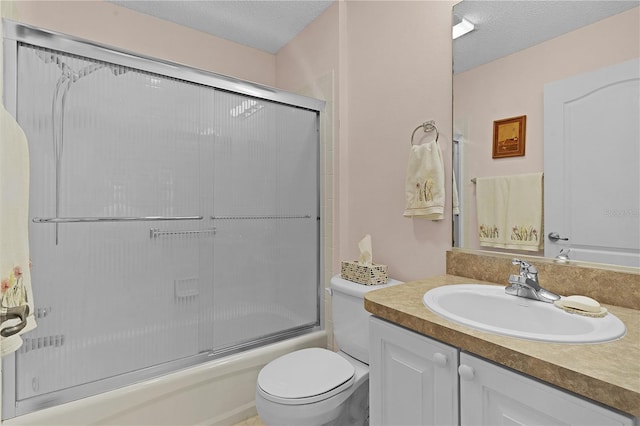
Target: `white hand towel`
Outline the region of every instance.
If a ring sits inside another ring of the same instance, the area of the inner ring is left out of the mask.
[[[477,216],[479,241],[481,246],[500,248],[504,248],[506,241],[505,237],[506,233],[506,218],[508,207],[509,186],[507,177],[477,177],[476,182]]]
[[[21,334],[35,328],[34,309],[31,282],[28,236],[28,211],[29,167],[28,147],[25,135],[14,118],[0,105],[0,277],[1,281],[0,306],[0,313],[6,314],[16,308],[28,306],[30,312],[26,325],[19,333],[6,337],[0,337],[0,355],[5,355],[19,348],[22,343]],[[2,330],[17,326],[22,321],[10,317],[0,325]]]
[[[539,251],[542,247],[542,173],[535,173],[510,176],[476,178],[476,187],[478,230],[480,245],[488,247],[533,251]]]
[[[406,203],[404,213],[404,217],[415,217],[433,220],[441,220],[444,216],[445,193],[444,186],[444,165],[440,148],[437,142],[433,141],[422,145],[412,145],[407,167],[405,187]]]
[[[510,177],[509,200],[506,224],[509,236],[505,248],[530,251],[537,251],[543,248],[542,228],[543,222],[543,173],[530,173]]]

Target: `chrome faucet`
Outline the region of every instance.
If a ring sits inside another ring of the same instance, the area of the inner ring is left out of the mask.
[[[509,286],[505,288],[505,293],[511,295],[533,299],[548,303],[552,303],[556,300],[560,299],[560,296],[541,287],[538,281],[538,272],[534,265],[518,259],[513,259],[512,264],[520,266],[519,275],[510,274],[509,279]]]

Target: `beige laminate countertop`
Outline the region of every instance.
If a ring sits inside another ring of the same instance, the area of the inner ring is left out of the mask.
[[[502,336],[483,332],[451,322],[434,314],[423,305],[422,296],[430,289],[444,285],[471,283],[496,284],[488,282],[450,275],[444,275],[368,292],[365,297],[365,309],[379,317],[424,335],[428,336],[577,394],[635,416],[640,416],[640,311],[632,309],[606,305],[607,309],[625,323],[627,331],[623,338],[611,342],[594,344],[563,344],[540,342]]]

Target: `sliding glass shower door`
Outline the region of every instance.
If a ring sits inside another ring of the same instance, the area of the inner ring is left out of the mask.
[[[310,111],[224,92],[217,92],[215,103],[218,109],[226,112],[215,125],[219,133],[213,146],[213,219],[217,232],[214,241],[214,295],[209,314],[213,328],[211,348],[220,350],[314,322],[319,316],[317,300],[308,296],[317,292],[318,247],[318,146],[310,141],[318,141],[317,120]],[[270,117],[266,121],[257,117]]]
[[[311,329],[319,325],[319,267],[318,112],[120,65],[20,43],[18,50],[17,117],[29,140],[31,168],[30,199],[30,241],[33,264],[32,275],[38,328],[23,337],[25,342],[15,359],[15,395],[16,415],[133,382],[183,366]]]

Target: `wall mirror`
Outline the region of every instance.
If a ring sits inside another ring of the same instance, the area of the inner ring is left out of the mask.
[[[545,197],[553,190],[549,185],[547,168],[551,163],[547,158],[552,149],[546,148],[549,117],[545,117],[545,88],[559,81],[563,81],[628,62],[637,64],[640,60],[640,42],[637,37],[640,8],[638,1],[546,1],[542,2],[463,0],[453,6],[453,25],[465,21],[473,25],[474,29],[453,41],[453,101],[454,177],[459,196],[459,214],[454,216],[454,247],[555,258],[568,252],[568,259],[627,266],[638,266],[640,233],[639,179],[637,172],[640,167],[640,127],[637,113],[631,124],[636,128],[631,136],[632,146],[624,149],[615,160],[601,154],[596,172],[614,176],[618,171],[620,158],[631,159],[629,173],[619,178],[633,182],[631,204],[619,205],[610,200],[597,206],[596,216],[580,215],[576,222],[587,221],[591,233],[610,233],[610,228],[599,230],[598,226],[609,221],[624,225],[628,239],[635,240],[631,261],[614,257],[583,256],[575,238],[568,242],[562,240],[562,230],[558,229],[560,239],[557,246],[548,247],[549,224],[543,225],[539,237],[543,248],[538,251],[518,251],[480,246],[478,231],[475,179],[479,177],[502,176],[543,172]],[[526,115],[526,151],[524,155],[492,159],[493,121]],[[574,197],[582,191],[589,191],[584,182],[572,182],[561,187],[564,198]],[[611,133],[612,125],[600,136],[607,141],[625,139]],[[640,86],[637,77],[633,87],[623,89],[635,94]],[[545,224],[552,217],[546,204],[543,209]],[[569,148],[562,154],[571,160]],[[627,198],[617,193],[617,199]],[[559,164],[555,169],[568,166]]]

